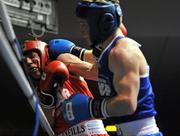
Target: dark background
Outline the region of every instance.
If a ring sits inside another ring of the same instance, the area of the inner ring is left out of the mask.
[[[141,49],[146,57],[148,62],[151,67],[151,77],[152,83],[156,97],[156,108],[158,112],[157,117],[157,123],[160,129],[164,134],[166,136],[179,136],[180,134],[179,128],[180,114],[180,110],[179,106],[180,101],[179,96],[180,86],[180,13],[180,0],[148,0],[150,1],[142,0],[120,0],[124,15],[123,21],[128,30],[128,36],[138,41],[142,45]],[[2,59],[0,59],[0,86],[1,90],[0,99],[0,135],[31,135],[34,124],[34,115],[26,99],[22,93],[19,87],[7,68]],[[83,46],[83,41],[79,35],[77,19],[74,14],[75,7],[77,0],[59,0],[58,3],[59,9],[57,17],[59,20],[59,35],[51,34],[46,34],[40,39],[46,41],[47,41],[53,38],[66,38],[73,41],[78,45]],[[26,39],[32,38],[28,34],[31,30],[14,26],[15,32],[20,42]],[[96,90],[96,87],[94,83],[88,81],[89,85],[92,90]]]

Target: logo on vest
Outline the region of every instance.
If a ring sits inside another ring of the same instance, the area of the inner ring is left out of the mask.
[[[99,90],[101,96],[110,96],[111,94],[111,89],[109,85],[109,83],[110,83],[108,78],[103,76],[99,76],[98,82]]]

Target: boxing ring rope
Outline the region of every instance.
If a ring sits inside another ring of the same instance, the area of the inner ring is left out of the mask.
[[[0,41],[0,53],[3,59],[7,65],[13,75],[17,81],[20,87],[24,94],[27,98],[29,102],[29,103],[34,111],[38,110],[42,127],[44,128],[47,133],[51,136],[54,136],[54,133],[43,111],[40,105],[39,104],[37,105],[38,100],[37,96],[33,91],[31,86],[20,64],[20,61],[22,61],[22,57],[18,50],[18,42],[16,37],[11,23],[10,18],[8,15],[6,7],[3,2],[3,0],[0,0],[0,24],[1,24],[2,21],[2,25],[0,25],[0,33],[1,34]],[[2,33],[5,31],[5,34]],[[12,45],[13,49],[11,47]]]

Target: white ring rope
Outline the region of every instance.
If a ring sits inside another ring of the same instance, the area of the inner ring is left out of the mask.
[[[36,96],[32,89],[18,60],[10,45],[10,44],[14,43],[14,46],[17,46],[17,43],[13,42],[16,41],[16,37],[11,23],[10,18],[8,15],[6,7],[3,2],[4,1],[0,0],[0,17],[3,25],[3,29],[1,24],[0,27],[0,31],[1,35],[0,40],[0,53],[5,62],[20,86],[23,92],[28,99],[29,103],[35,112]],[[39,111],[41,124],[50,136],[54,136],[54,133],[40,105],[38,105],[38,109]],[[10,43],[8,42],[9,40],[10,42]],[[5,30],[5,35],[4,33]]]

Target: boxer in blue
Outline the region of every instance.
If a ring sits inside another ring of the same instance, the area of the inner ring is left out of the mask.
[[[81,32],[91,45],[92,50],[89,50],[76,46],[71,42],[67,40],[57,39],[52,40],[49,42],[50,50],[55,57],[65,63],[70,71],[74,71],[84,77],[84,78],[97,81],[98,85],[98,96],[93,99],[82,94],[75,94],[65,101],[64,106],[64,116],[67,122],[75,125],[77,122],[92,118],[99,118],[104,119],[109,118],[114,121],[118,129],[117,135],[124,136],[162,136],[162,134],[157,126],[155,117],[157,113],[154,104],[154,94],[149,76],[149,72],[150,68],[143,54],[139,48],[141,45],[134,40],[125,36],[120,28],[122,21],[122,12],[118,3],[108,2],[96,2],[96,0],[92,2],[85,0],[78,3],[76,10],[76,14],[79,19]],[[80,110],[82,114],[78,114]]]

